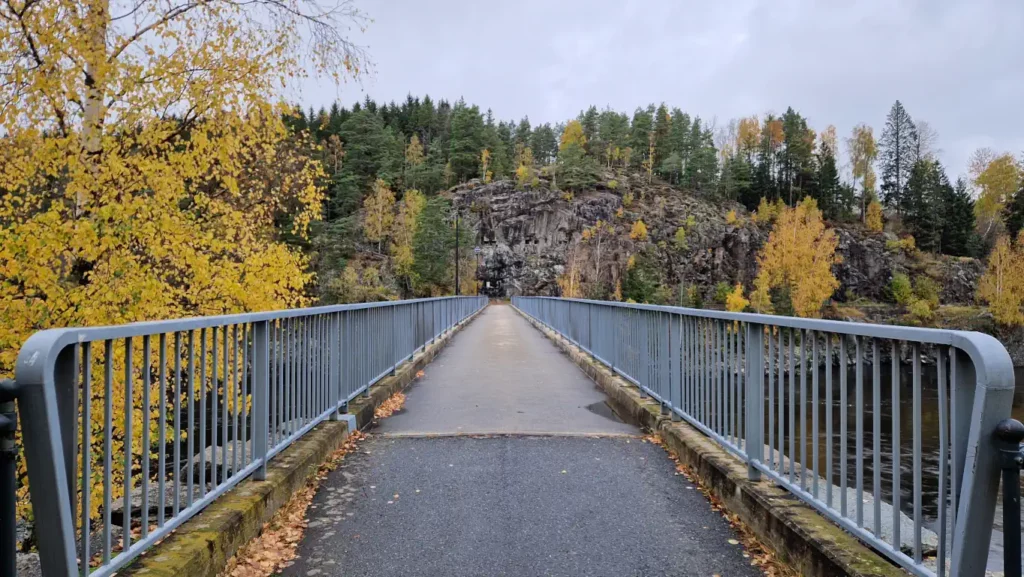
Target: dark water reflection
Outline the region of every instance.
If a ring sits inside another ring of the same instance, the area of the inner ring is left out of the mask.
[[[893,382],[890,362],[882,362],[880,374],[879,397],[876,410],[871,364],[864,365],[862,398],[858,405],[856,373],[852,368],[847,375],[846,430],[841,428],[841,419],[844,408],[840,401],[839,366],[832,365],[832,406],[827,405],[826,367],[818,369],[818,427],[815,432],[813,424],[813,375],[807,375],[807,403],[801,403],[799,369],[796,384],[795,455],[799,461],[801,453],[801,439],[805,439],[807,462],[812,461],[813,450],[812,439],[816,432],[818,442],[818,457],[815,468],[823,479],[828,468],[832,468],[832,482],[838,488],[841,482],[842,438],[846,439],[846,479],[849,488],[856,488],[858,459],[856,430],[857,406],[863,409],[862,457],[864,493],[874,493],[874,420],[879,419],[879,468],[881,472],[881,495],[884,502],[891,503],[893,494]],[[937,369],[933,363],[921,367],[921,420],[922,514],[927,525],[934,524],[938,514],[938,498],[940,442],[940,423]],[[898,427],[899,433],[900,509],[913,519],[913,477],[914,420],[912,366],[901,363],[897,395],[899,412]],[[786,374],[784,404],[780,407],[778,379],[774,383],[774,445],[778,447],[781,429],[784,453],[789,457],[789,410],[790,378]],[[1012,416],[1024,422],[1024,388],[1017,388],[1012,407]],[[831,440],[826,429],[826,411],[831,411],[833,426]],[[1014,374],[1019,383],[1024,376],[1024,368],[1017,368]],[[840,491],[833,490],[833,505],[838,508]],[[832,461],[828,462],[826,446],[832,440]],[[848,514],[853,518],[855,501],[848,501]],[[820,498],[824,499],[825,487],[819,483]],[[947,432],[947,445],[952,445],[952,436]],[[997,526],[1001,525],[1001,510],[996,519]],[[801,436],[802,426],[806,426],[806,437]],[[947,410],[945,427],[949,427],[949,414]],[[766,404],[765,427],[769,423]]]

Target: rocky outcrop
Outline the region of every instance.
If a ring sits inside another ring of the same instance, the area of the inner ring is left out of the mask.
[[[562,294],[557,279],[572,276],[583,288],[579,294],[605,299],[621,278],[630,256],[643,252],[656,262],[661,282],[678,296],[682,287],[697,287],[707,300],[717,283],[741,283],[750,287],[757,273],[756,255],[768,237],[770,226],[754,223],[740,206],[684,192],[660,183],[648,184],[644,178],[607,174],[603,183],[574,195],[552,189],[544,178],[536,186],[520,188],[511,180],[488,183],[472,181],[449,191],[454,203],[472,224],[479,256],[478,276],[484,292],[496,298],[520,294]],[[841,285],[833,297],[840,302],[862,299],[888,301],[891,280],[894,273],[904,273],[913,278],[930,275],[940,287],[943,304],[972,304],[983,265],[974,259],[926,255],[892,245],[895,236],[869,233],[858,226],[838,227],[837,251],[842,261],[833,269]],[[584,231],[601,220],[615,229],[597,241],[584,241]],[[631,226],[638,220],[644,220],[649,238],[642,242],[630,238]],[[739,217],[728,222],[725,215],[734,209]],[[617,177],[614,188],[607,184]]]

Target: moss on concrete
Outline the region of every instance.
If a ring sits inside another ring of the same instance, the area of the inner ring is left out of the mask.
[[[266,481],[245,480],[209,505],[200,513],[185,523],[166,539],[146,552],[120,574],[138,577],[216,577],[239,548],[259,534],[263,526],[308,480],[334,451],[341,447],[349,432],[345,421],[321,423],[269,461]],[[364,428],[372,422],[375,408],[382,402],[405,388],[415,380],[417,372],[427,365],[458,331],[474,317],[470,317],[398,367],[395,375],[386,377],[371,387],[367,396],[362,396],[350,403],[349,411],[355,415],[358,429]]]
[[[627,382],[588,354],[527,316],[522,316],[557,344],[608,395],[610,404],[617,414],[648,430],[659,433],[670,451],[680,458],[680,462],[689,467],[723,504],[751,528],[755,535],[779,554],[781,558],[802,575],[813,577],[885,577],[906,576],[905,572],[785,490],[766,480],[754,482],[747,479],[747,466],[695,428],[683,422],[673,422],[670,416],[662,415],[660,403],[652,399],[642,397],[638,388]]]

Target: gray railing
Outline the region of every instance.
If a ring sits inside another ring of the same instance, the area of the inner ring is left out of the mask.
[[[515,297],[512,305],[584,350],[661,403],[663,412],[690,423],[748,464],[751,479],[765,475],[915,575],[973,577],[985,574],[997,497],[999,462],[992,436],[997,424],[1010,415],[1014,387],[1013,366],[1006,350],[995,338],[979,333],[868,324],[545,297]]]
[[[485,297],[448,297],[139,323],[108,327],[53,329],[34,334],[22,348],[16,364],[17,392],[37,540],[44,577],[110,576],[246,477],[265,478],[267,461],[323,420],[340,418],[349,402],[422,348],[488,304]]]

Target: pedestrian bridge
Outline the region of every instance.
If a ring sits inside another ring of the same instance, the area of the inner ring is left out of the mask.
[[[383,383],[422,365],[400,411],[381,421],[325,481],[309,510],[307,530],[286,575],[761,575],[731,523],[707,497],[728,488],[723,505],[774,547],[782,534],[807,540],[780,552],[808,574],[899,574],[976,576],[992,569],[990,549],[1000,467],[992,432],[1010,413],[1013,395],[1012,365],[1004,348],[989,336],[971,333],[552,298],[515,298],[511,304],[490,304],[482,297],[455,297],[134,324],[116,327],[43,331],[25,343],[15,377],[43,577],[135,572],[141,555],[150,568],[160,565],[162,540],[203,520],[203,509],[268,478],[267,469],[329,421],[357,422],[358,407]],[[646,440],[643,427],[674,436],[676,457],[701,469],[683,474],[663,448]],[[837,533],[879,560],[844,568]],[[799,561],[797,549],[821,549],[819,561]]]

